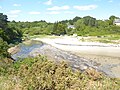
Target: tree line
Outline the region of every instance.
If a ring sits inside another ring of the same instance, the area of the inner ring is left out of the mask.
[[[42,34],[49,35],[66,35],[64,34],[71,35],[76,34],[80,36],[96,36],[112,34],[120,34],[120,27],[113,24],[114,20],[120,18],[118,17],[117,17],[113,15],[108,18],[110,19],[104,20],[98,20],[95,18],[90,16],[80,17],[76,16],[76,17],[70,20],[57,21],[54,23],[49,23],[45,21],[41,20],[42,21],[26,22],[17,22],[13,21],[9,22],[10,27],[11,26],[15,26],[15,27],[20,29],[21,30],[23,34],[34,35],[38,35]],[[75,27],[73,28],[69,28],[68,29],[69,25],[73,25]]]

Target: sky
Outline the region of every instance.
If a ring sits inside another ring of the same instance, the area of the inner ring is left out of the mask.
[[[99,19],[104,20],[102,19],[107,19],[112,15],[116,15],[114,16],[120,17],[120,0],[0,0],[0,13],[2,13],[8,16],[8,20],[11,21],[13,20],[18,21],[35,21],[46,20],[48,22],[53,22],[57,21],[73,19],[76,16],[83,17],[88,15],[96,18]]]

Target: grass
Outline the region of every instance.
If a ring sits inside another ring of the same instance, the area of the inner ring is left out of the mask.
[[[30,38],[44,38],[49,36],[47,35],[32,35],[34,36],[30,36]]]
[[[96,42],[107,43],[120,44],[119,39],[120,41],[120,35],[106,35],[104,36],[92,36],[84,37],[84,36],[79,40],[81,41],[85,41]]]

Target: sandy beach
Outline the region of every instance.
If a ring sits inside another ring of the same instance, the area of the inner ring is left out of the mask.
[[[120,70],[119,72],[120,68],[120,45],[118,44],[108,44],[96,42],[82,42],[77,39],[78,38],[71,37],[67,36],[69,37],[52,38],[54,39],[50,38],[36,38],[33,40],[38,40],[51,45],[59,49],[67,51],[76,55],[84,58],[90,60],[97,62],[98,64],[104,66],[104,67],[110,69],[110,71],[116,76],[114,77],[119,77],[120,79]],[[109,65],[109,68],[108,67]]]
[[[65,37],[63,38],[57,38],[53,39],[45,38],[40,39],[42,38],[36,38],[33,40],[39,40],[43,42],[51,45],[55,47],[63,50],[68,51],[76,52],[86,54],[98,55],[103,56],[118,57],[120,57],[120,45],[118,44],[108,44],[96,42],[82,42],[77,39],[78,38]]]

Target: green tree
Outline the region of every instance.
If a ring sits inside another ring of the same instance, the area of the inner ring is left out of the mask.
[[[90,16],[85,16],[84,18],[83,16],[84,24],[87,26],[96,26],[96,18],[94,18]]]
[[[120,18],[118,17],[117,17],[113,15],[109,17],[109,25],[113,25],[113,22],[114,20]]]
[[[7,15],[5,15],[2,13],[0,13],[0,28],[2,28],[4,30],[7,26]]]
[[[100,28],[104,28],[109,27],[109,22],[107,21],[97,20],[97,27]]]
[[[8,24],[7,17],[7,15],[5,15],[2,13],[0,13],[0,37],[5,41],[7,41],[7,43],[13,43],[17,41],[18,41],[18,38],[20,42],[21,40],[22,34],[20,30],[15,26],[17,26],[15,21],[12,22],[12,24]]]
[[[55,22],[57,23],[54,23],[53,30],[52,29],[52,34],[58,35],[62,35],[66,34],[66,31],[67,25],[63,24],[59,22]]]
[[[83,30],[85,27],[84,21],[85,20],[81,19],[79,20],[74,24],[76,29],[79,30]]]
[[[9,47],[7,43],[8,42],[3,41],[2,37],[1,39],[0,37],[0,60],[2,58],[9,57],[9,55],[7,51]]]
[[[75,16],[77,17],[73,18],[73,22],[78,22],[76,21],[82,18],[77,16]]]

